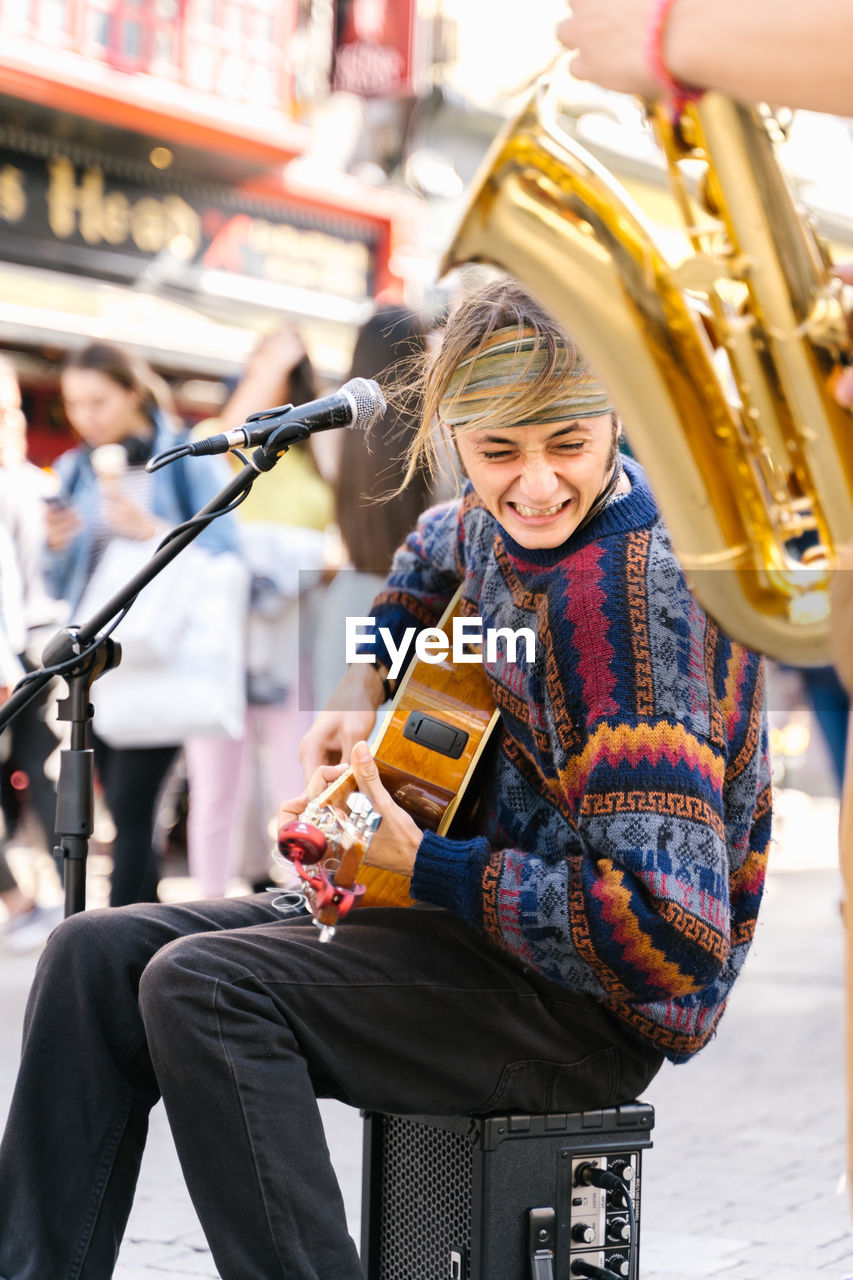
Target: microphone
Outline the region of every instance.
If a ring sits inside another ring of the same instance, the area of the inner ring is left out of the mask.
[[[183,450],[185,456],[198,456],[223,453],[233,448],[247,448],[265,444],[270,437],[282,427],[291,426],[307,428],[306,434],[341,427],[367,429],[384,414],[387,404],[380,387],[373,379],[355,378],[330,395],[295,407],[287,405],[251,414],[242,426],[195,442]]]

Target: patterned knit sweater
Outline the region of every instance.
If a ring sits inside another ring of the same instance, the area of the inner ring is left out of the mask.
[[[641,467],[624,460],[633,487],[557,550],[528,551],[512,541],[469,487],[459,500],[428,510],[395,558],[387,588],[373,605],[372,616],[398,640],[406,628],[434,626],[461,580],[466,610],[487,628],[532,628],[537,636],[535,661],[509,663],[503,647],[486,670],[502,720],[493,768],[477,773],[482,796],[474,837],[462,840],[425,833],[416,858],[411,891],[418,900],[447,908],[546,978],[602,1001],[673,1061],[684,1061],[710,1039],[752,939],[763,886],[770,835],[771,801],[763,669],[761,658],[726,637],[688,591]]]

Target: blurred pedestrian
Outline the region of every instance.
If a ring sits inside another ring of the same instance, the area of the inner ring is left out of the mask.
[[[303,784],[297,745],[311,723],[310,663],[299,642],[298,614],[306,593],[319,581],[324,559],[325,531],[333,515],[332,491],[318,468],[310,441],[293,446],[271,471],[261,475],[237,511],[240,548],[251,574],[247,643],[247,704],[243,735],[237,738],[222,734],[189,737],[185,743],[189,802],[187,832],[189,869],[204,897],[224,896],[229,877],[243,873],[256,891],[270,885],[272,837],[269,827],[282,797]],[[317,397],[318,390],[313,367],[298,332],[287,326],[266,337],[253,353],[239,382],[218,416],[195,428],[202,435],[223,432],[242,424],[251,413],[284,404],[300,405]]]
[[[17,654],[23,649],[25,632],[23,585],[17,561],[16,551],[9,531],[0,520],[0,706],[4,703],[24,671]],[[6,858],[8,828],[0,833],[0,901],[7,915],[4,931],[4,944],[7,951],[18,953],[39,946],[62,917],[62,907],[47,907],[40,904],[34,896],[22,890]],[[7,726],[0,738],[0,760],[5,760],[11,741],[11,729]]]
[[[56,486],[54,480],[27,459],[26,423],[16,370],[8,358],[0,355],[0,525],[7,531],[21,588],[20,602],[22,625],[16,656],[25,671],[39,665],[42,646],[63,619],[61,605],[50,597],[44,584],[45,500]],[[26,813],[32,813],[45,849],[51,854],[55,843],[56,784],[60,731],[54,727],[55,692],[47,688],[20,711],[6,730],[4,756],[0,771],[0,795],[7,838],[15,836]]]
[[[366,615],[373,600],[385,582],[394,553],[434,497],[429,478],[419,469],[408,486],[400,491],[407,466],[408,451],[419,422],[421,407],[419,395],[405,380],[407,372],[422,359],[427,345],[427,328],[423,317],[402,306],[382,305],[363,323],[357,336],[349,376],[375,379],[388,391],[389,407],[369,431],[344,432],[334,488],[335,517],[342,541],[340,567],[324,595],[316,631],[314,707],[326,705],[346,668],[344,636],[346,617]]]
[[[92,343],[68,357],[61,375],[61,390],[68,420],[82,442],[59,457],[54,465],[62,486],[47,513],[48,581],[56,596],[66,599],[73,613],[109,544],[117,538],[143,543],[191,516],[221,489],[228,475],[219,458],[182,459],[149,475],[144,467],[149,457],[175,445],[181,440],[166,411],[168,390],[145,363],[110,343]],[[158,872],[152,842],[155,807],[162,783],[180,745],[113,747],[99,736],[96,713],[92,738],[97,771],[115,828],[110,896],[112,906],[157,899]],[[211,551],[233,550],[237,541],[228,517],[214,521],[198,538]],[[110,469],[98,466],[99,460],[110,461]]]

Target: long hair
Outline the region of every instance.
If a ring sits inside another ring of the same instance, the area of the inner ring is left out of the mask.
[[[430,501],[429,479],[419,467],[414,469],[404,490],[403,481],[408,469],[407,457],[422,413],[418,394],[397,397],[390,393],[388,411],[368,433],[353,430],[345,433],[335,487],[337,521],[354,567],[365,572],[386,573],[396,550]],[[388,388],[405,379],[405,372],[414,363],[422,362],[426,348],[426,328],[420,316],[404,307],[385,306],[378,308],[358,332],[349,376],[374,378]]]
[[[61,370],[90,370],[99,372],[124,389],[138,393],[142,411],[150,419],[157,410],[167,413],[173,412],[173,398],[167,383],[141,358],[112,343],[96,341],[66,355]]]
[[[297,407],[316,399],[319,393],[317,376],[310,357],[306,352],[295,366],[282,366],[279,371],[280,383],[274,402],[287,402]],[[322,474],[315,455],[313,441],[310,437],[291,446],[291,450],[302,457],[318,477]],[[261,342],[257,351],[263,353],[267,341],[275,337],[270,334],[268,339]]]
[[[288,378],[286,398],[296,406],[304,404],[317,398],[318,394],[318,385],[316,375],[310,357],[306,354],[290,372]]]

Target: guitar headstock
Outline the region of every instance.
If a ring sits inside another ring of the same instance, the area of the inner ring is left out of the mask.
[[[381,820],[366,796],[357,790],[353,773],[349,771],[307,805],[297,821],[284,824],[278,833],[276,858],[288,861],[295,867],[310,903],[315,924],[320,928],[322,941],[331,940],[336,923],[347,914],[364,892],[364,886],[356,884],[356,875]]]

